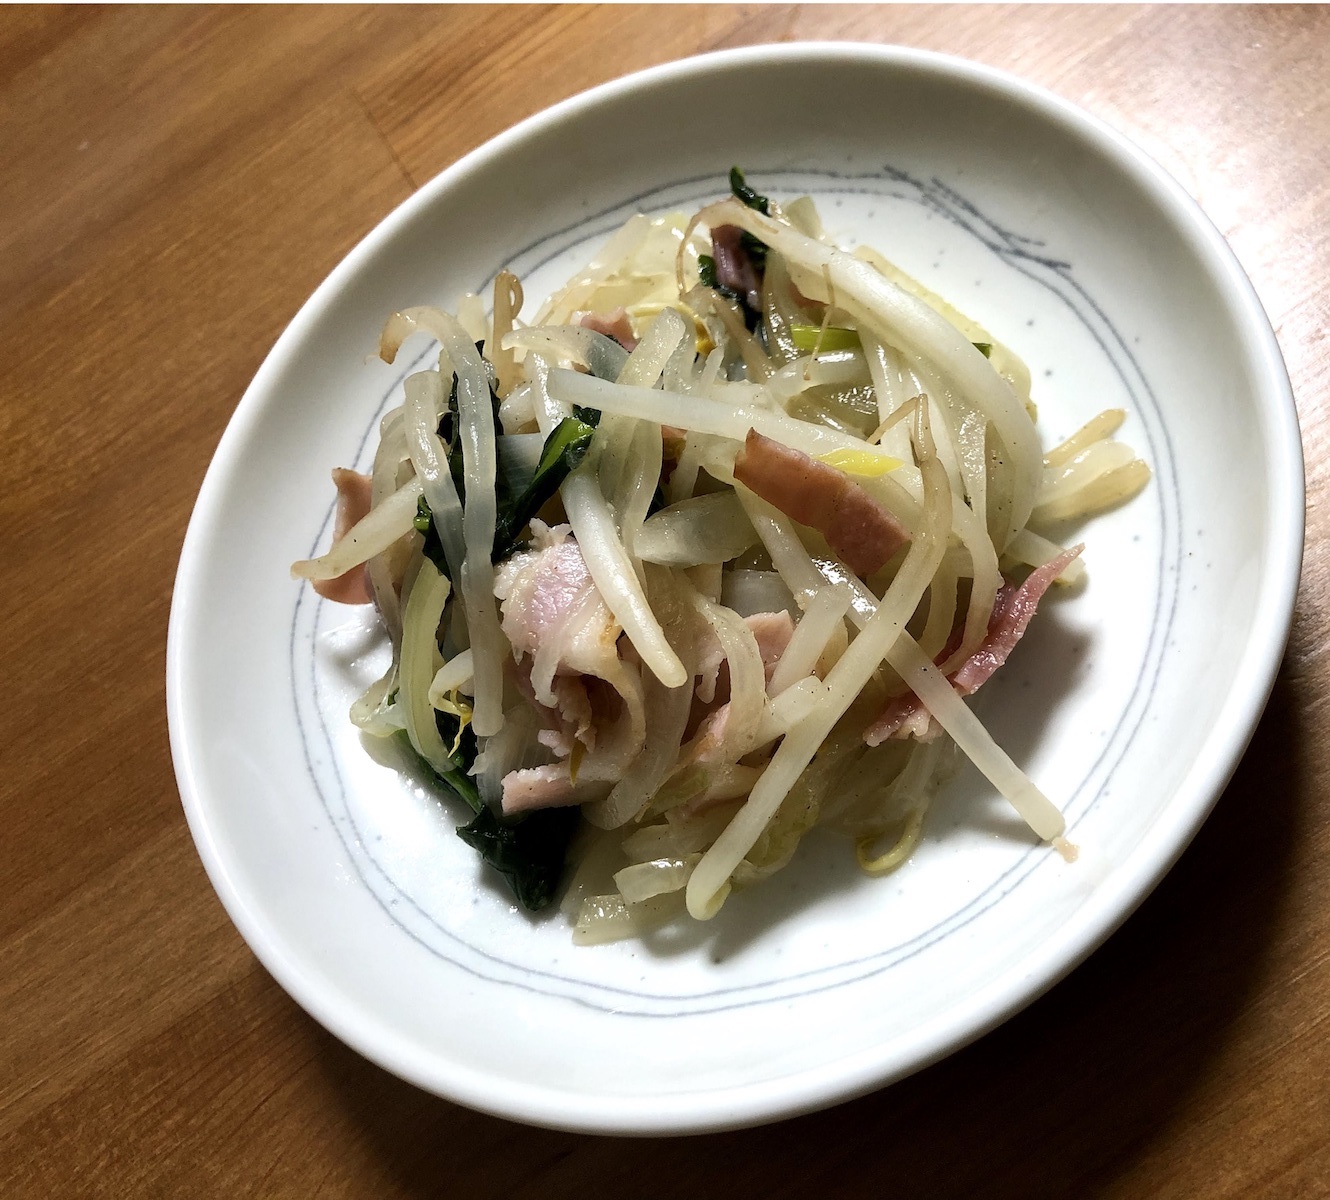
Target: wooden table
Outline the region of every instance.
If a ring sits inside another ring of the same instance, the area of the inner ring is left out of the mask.
[[[660,1196],[1239,1197],[1330,1195],[1330,751],[1322,722],[1330,695],[1330,579],[1319,551],[1330,475],[1326,405],[1330,90],[1330,11],[1314,8],[1070,7],[238,9],[0,8],[0,310],[4,731],[0,905],[0,1196]],[[217,903],[193,850],[171,772],[163,697],[165,633],[175,564],[195,492],[238,397],[288,319],[341,255],[417,185],[490,136],[553,101],[631,69],[721,46],[812,38],[860,39],[942,49],[1014,71],[1084,106],[1136,140],[1184,184],[1229,239],[1269,311],[1291,371],[1307,447],[1309,550],[1291,645],[1268,709],[1234,781],[1182,861],[1120,933],[1052,993],[970,1048],[890,1089],[823,1113],[753,1131],[675,1140],[613,1140],[534,1130],[470,1112],[415,1090],[347,1050],[299,1010],[256,962]]]

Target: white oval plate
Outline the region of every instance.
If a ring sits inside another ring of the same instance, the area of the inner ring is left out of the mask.
[[[171,619],[167,687],[173,750],[187,817],[212,881],[243,936],[278,981],[333,1033],[392,1072],[455,1101],[530,1123],[603,1132],[683,1132],[753,1124],[826,1105],[898,1079],[991,1028],[1064,975],[1126,917],[1181,852],[1225,784],[1259,717],[1287,636],[1300,561],[1303,505],[1300,443],[1288,382],[1267,318],[1224,242],[1178,186],[1120,136],[1058,98],[990,69],[924,52],[858,45],[788,45],[727,52],[665,66],[580,95],[520,125],[452,166],[385,219],[327,279],[284,333],[238,407],[206,477],[182,553]],[[731,900],[715,921],[638,943],[577,950],[558,914],[531,920],[495,888],[451,829],[465,815],[367,754],[344,714],[383,650],[364,618],[291,582],[287,567],[327,541],[331,466],[367,463],[377,421],[406,373],[370,359],[384,316],[411,303],[452,305],[509,266],[538,300],[632,212],[687,208],[721,193],[732,163],[773,196],[813,193],[834,238],[872,243],[991,329],[1029,362],[1046,445],[1110,404],[1129,411],[1122,434],[1155,468],[1144,495],[1087,526],[1089,587],[1046,611],[977,707],[1000,741],[1064,808],[1082,857],[1072,866],[1033,842],[974,772],[963,773],[933,810],[914,860],[882,881],[859,876],[847,842],[814,835],[782,875]]]

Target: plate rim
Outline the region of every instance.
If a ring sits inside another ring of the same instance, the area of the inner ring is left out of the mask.
[[[392,209],[333,268],[283,330],[243,394],[212,456],[190,518],[176,572],[167,636],[166,697],[172,759],[190,832],[214,890],[253,954],[296,1002],[348,1046],[406,1081],[477,1110],[539,1126],[594,1133],[673,1134],[740,1128],[809,1112],[883,1087],[969,1044],[1027,1006],[1082,962],[1129,917],[1181,855],[1220,797],[1258,726],[1291,631],[1305,535],[1305,492],[1302,442],[1292,388],[1272,326],[1235,254],[1196,201],[1146,152],[1092,113],[1013,73],[950,54],[853,40],[759,44],[676,59],[590,88],[529,116],[452,163]],[[1267,558],[1254,604],[1257,613],[1233,672],[1233,686],[1195,760],[1149,832],[1116,873],[1121,881],[1108,893],[1098,887],[1059,936],[913,1034],[911,1052],[880,1053],[864,1064],[840,1057],[774,1080],[641,1099],[585,1093],[514,1082],[449,1061],[443,1070],[425,1070],[407,1037],[385,1025],[373,1028],[276,944],[267,921],[238,887],[210,826],[202,774],[195,765],[188,731],[185,632],[202,598],[193,590],[206,533],[221,515],[219,501],[248,430],[263,412],[263,397],[348,281],[404,227],[467,176],[568,120],[640,89],[753,66],[837,60],[884,68],[921,70],[996,89],[1008,100],[1040,113],[1088,142],[1173,215],[1211,271],[1223,284],[1223,307],[1246,335],[1245,357],[1265,384],[1258,394],[1271,480],[1264,537]]]

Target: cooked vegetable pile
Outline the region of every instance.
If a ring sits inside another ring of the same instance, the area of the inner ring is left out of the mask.
[[[403,404],[384,417],[371,473],[336,470],[340,520],[333,549],[292,569],[331,600],[376,604],[394,651],[392,668],[355,703],[351,719],[369,735],[400,738],[474,814],[458,832],[533,911],[550,903],[571,874],[564,903],[581,943],[621,938],[682,914],[709,919],[732,891],[778,871],[816,823],[848,833],[862,869],[880,874],[904,862],[918,840],[927,806],[962,751],[1043,838],[1068,853],[1061,813],[991,739],[963,701],[1005,663],[1049,587],[1082,577],[1081,550],[1050,539],[1065,523],[1127,500],[1148,482],[1149,468],[1113,436],[1124,414],[1110,409],[1047,454],[1039,444],[1026,366],[994,337],[872,250],[849,253],[829,243],[808,197],[778,206],[733,170],[730,196],[691,216],[635,217],[526,324],[519,281],[501,272],[491,310],[469,295],[456,313],[410,308],[388,319],[379,353],[392,363],[405,339],[422,332],[438,343],[438,366],[409,376]]]

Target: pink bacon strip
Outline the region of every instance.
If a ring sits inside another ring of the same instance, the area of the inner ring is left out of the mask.
[[[333,470],[332,477],[338,492],[338,503],[335,528],[334,544],[338,541],[369,512],[371,505],[371,478],[350,469],[338,468]],[[317,594],[327,599],[343,604],[369,604],[374,599],[366,565],[361,564],[332,579],[313,581],[312,585]]]
[[[821,532],[835,553],[862,579],[874,574],[909,540],[909,534],[894,515],[842,472],[750,429],[734,466],[735,478],[790,518]]]
[[[971,695],[1001,667],[1023,635],[1042,598],[1052,583],[1083,550],[1083,545],[1076,545],[1033,571],[1021,585],[1005,584],[997,593],[985,638],[973,654],[948,678],[960,695]],[[922,741],[937,736],[938,729],[915,694],[907,693],[889,701],[881,714],[866,729],[863,740],[873,747],[893,736],[916,736]],[[938,661],[944,661],[950,649],[944,649]]]

